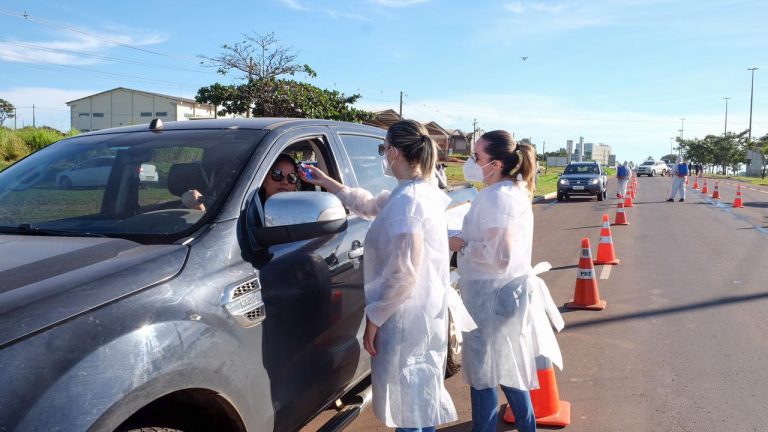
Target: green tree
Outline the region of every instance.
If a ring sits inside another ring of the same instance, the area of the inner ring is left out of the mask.
[[[296,62],[296,55],[291,48],[281,45],[273,32],[265,35],[244,35],[244,40],[233,45],[223,45],[221,53],[216,57],[199,56],[204,59],[203,64],[216,68],[220,74],[236,73],[239,84],[225,85],[218,83],[199,89],[196,98],[198,102],[217,105],[219,115],[233,114],[251,116],[317,118],[357,122],[373,118],[373,113],[351,107],[360,97],[359,93],[348,97],[341,92],[322,89],[308,83],[286,78],[302,72],[311,78],[317,77],[315,71],[307,65],[301,65]]]
[[[14,118],[15,114],[15,106],[8,101],[4,99],[0,98],[0,127],[2,127],[6,119]]]
[[[762,159],[761,164],[761,176],[764,180],[766,176],[768,157],[768,133],[757,140],[750,143],[750,147],[760,153]]]

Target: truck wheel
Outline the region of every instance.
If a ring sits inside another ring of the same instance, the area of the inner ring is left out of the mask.
[[[604,199],[604,192],[602,191],[598,191],[597,197],[597,201],[603,201]]]
[[[445,377],[448,378],[456,374],[461,370],[462,362],[462,347],[460,341],[458,332],[449,311],[448,338],[447,360]]]
[[[560,192],[558,192],[557,195],[557,201],[563,201],[564,199],[564,194]]]

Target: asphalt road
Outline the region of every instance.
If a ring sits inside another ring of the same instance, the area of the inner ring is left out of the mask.
[[[743,189],[745,209],[732,209],[730,205],[735,195],[735,183],[720,181],[721,201],[688,188],[687,202],[666,202],[671,179],[641,177],[635,207],[626,210],[630,226],[612,226],[612,236],[619,266],[596,266],[600,297],[608,302],[604,311],[581,311],[561,309],[567,326],[558,336],[566,368],[556,374],[561,400],[571,402],[571,425],[565,429],[573,431],[767,431],[768,373],[764,369],[768,356],[768,251],[768,190]],[[588,236],[595,256],[603,212],[614,218],[617,199],[600,202],[576,199],[560,203],[552,200],[534,205],[536,227],[533,263],[548,260],[554,268],[543,275],[557,304],[563,305],[573,297],[581,239]],[[459,422],[439,427],[440,431],[469,432],[471,414],[468,389],[459,375],[445,381],[459,414]],[[387,431],[368,409],[348,430],[357,431]],[[514,430],[513,426],[499,422],[498,431]],[[609,195],[615,196],[616,180],[610,180]],[[709,181],[710,195],[714,185]]]

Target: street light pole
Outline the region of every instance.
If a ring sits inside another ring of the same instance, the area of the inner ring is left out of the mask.
[[[727,136],[727,128],[728,108],[728,100],[732,98],[729,97],[723,97],[723,98],[725,101],[725,119],[724,136]]]
[[[746,69],[752,72],[751,84],[750,101],[750,110],[749,125],[749,129],[748,142],[751,142],[752,122],[752,112],[753,100],[754,78],[754,71],[760,69],[756,67],[754,67]]]
[[[685,118],[681,118],[681,124],[680,137],[682,141],[684,138],[683,134],[684,128],[684,124]]]

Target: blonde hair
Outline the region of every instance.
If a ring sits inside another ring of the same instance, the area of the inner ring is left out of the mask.
[[[405,158],[412,166],[418,164],[420,169],[422,179],[429,180],[433,175],[437,159],[437,145],[430,136],[425,126],[414,120],[402,120],[389,127],[386,138],[388,143],[399,150]]]

